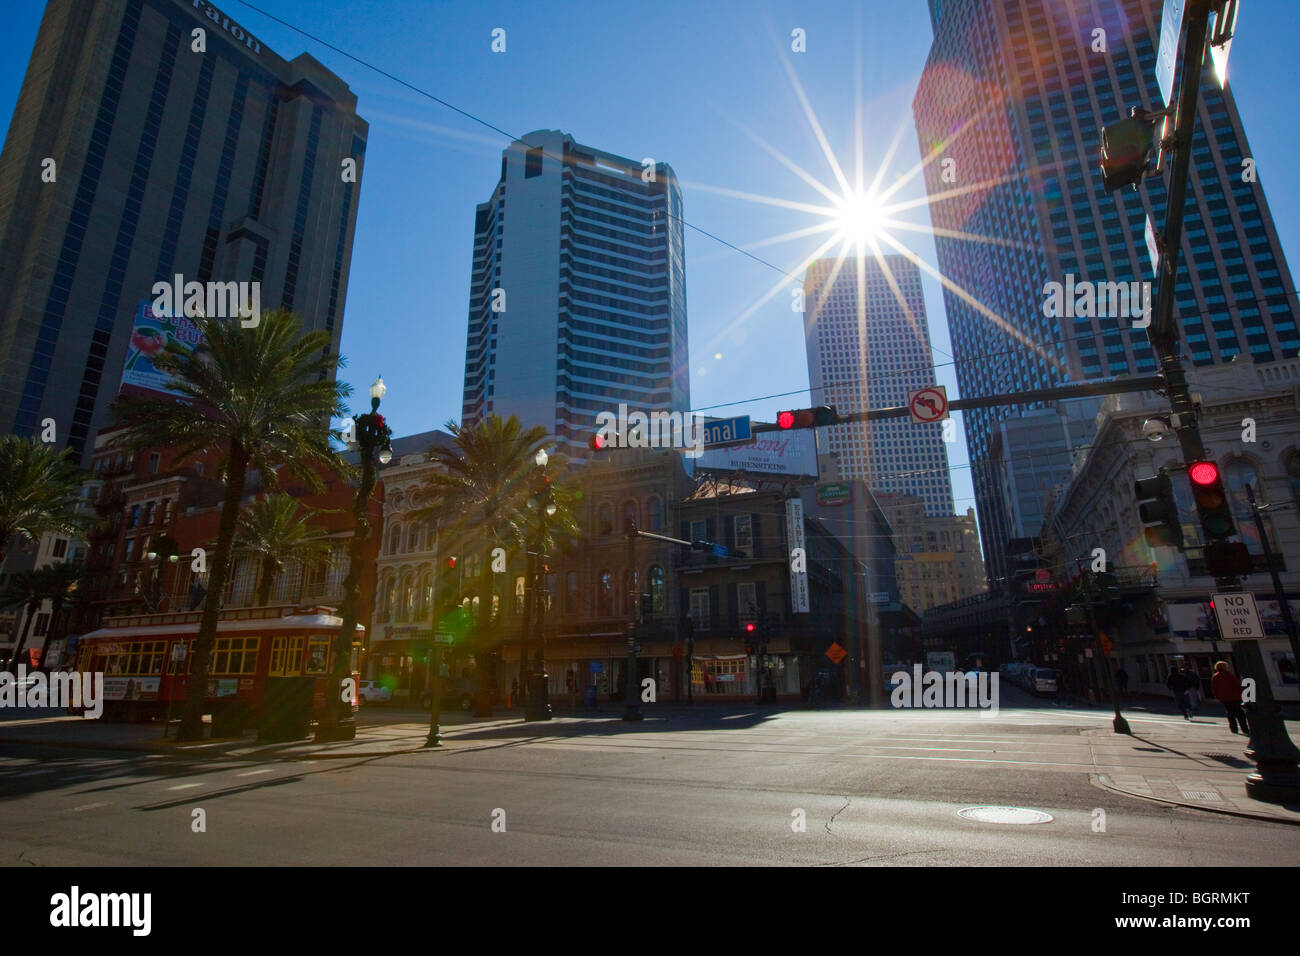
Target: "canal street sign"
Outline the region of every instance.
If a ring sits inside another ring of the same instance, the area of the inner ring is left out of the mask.
[[[1253,594],[1245,592],[1213,593],[1214,609],[1222,637],[1226,640],[1263,640],[1265,636]]]
[[[751,430],[751,421],[749,416],[737,416],[730,418],[705,422],[703,426],[703,443],[706,448],[715,448],[749,443],[753,440]]]

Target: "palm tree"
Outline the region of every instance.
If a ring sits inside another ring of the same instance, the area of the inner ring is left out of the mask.
[[[16,672],[20,654],[25,644],[35,617],[46,597],[45,582],[38,571],[17,572],[0,594],[0,607],[13,607],[24,606],[27,612],[22,631],[15,645],[10,666]]]
[[[448,447],[432,446],[428,456],[439,467],[426,484],[431,504],[415,513],[415,520],[440,519],[440,528],[451,536],[453,552],[483,549],[477,592],[481,599],[479,621],[473,641],[481,667],[478,671],[477,713],[490,712],[489,688],[496,680],[486,656],[493,650],[497,619],[492,610],[493,578],[491,552],[494,547],[517,548],[527,539],[526,501],[532,490],[537,467],[535,458],[549,435],[540,425],[525,429],[514,415],[505,421],[495,414],[466,427],[450,421],[446,426],[454,440]]]
[[[65,604],[75,598],[80,583],[86,573],[85,567],[77,562],[62,562],[49,565],[36,571],[45,597],[49,598],[52,606],[51,615],[41,652],[41,666],[48,669],[46,655],[51,641],[62,624],[62,614]]]
[[[191,350],[172,340],[154,360],[154,367],[170,376],[169,388],[189,401],[161,398],[121,398],[114,407],[122,429],[113,444],[136,451],[171,445],[182,462],[210,450],[220,455],[225,488],[215,550],[208,558],[209,580],[178,739],[201,740],[204,698],[222,598],[230,572],[234,539],[248,472],[254,468],[269,481],[281,467],[316,491],[322,487],[320,472],[346,473],[348,469],[331,447],[330,417],[342,417],[350,386],[331,378],[341,361],[330,355],[330,335],[321,329],[304,333],[293,314],[280,310],[264,313],[256,326],[246,329],[239,322],[201,317],[194,320],[205,343]]]
[[[73,463],[69,449],[59,449],[33,438],[24,438],[14,435],[2,435],[0,439],[0,567],[2,567],[10,544],[16,539],[34,540],[48,532],[75,535],[81,528],[78,512],[82,474]]]
[[[235,544],[238,549],[259,561],[259,570],[256,601],[260,607],[269,604],[274,582],[290,561],[304,568],[329,556],[331,547],[324,531],[309,524],[310,520],[321,512],[302,505],[297,499],[283,492],[275,492],[254,503],[242,513],[236,531]]]

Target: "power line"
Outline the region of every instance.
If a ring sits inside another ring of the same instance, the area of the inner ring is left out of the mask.
[[[237,0],[244,6],[362,66],[367,68],[419,95],[425,97],[462,116],[515,142],[521,142],[532,147],[524,137],[514,135],[477,115],[454,105],[426,90],[402,79],[394,74],[311,33],[245,0]],[[798,277],[773,263],[742,248],[709,231],[697,226],[665,209],[665,215],[680,222],[686,227],[727,247],[797,282]]]

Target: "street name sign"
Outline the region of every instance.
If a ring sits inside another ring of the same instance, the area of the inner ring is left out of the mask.
[[[1160,25],[1160,40],[1157,53],[1156,74],[1159,88],[1166,107],[1172,103],[1174,76],[1177,64],[1186,0],[1165,0]]]
[[[749,443],[753,440],[751,430],[751,421],[749,416],[737,416],[730,418],[706,422],[703,426],[703,443],[706,448],[715,448]]]

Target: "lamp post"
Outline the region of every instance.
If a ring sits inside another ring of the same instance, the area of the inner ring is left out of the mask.
[[[381,377],[370,386],[371,411],[356,417],[350,447],[359,451],[362,474],[361,483],[354,504],[354,534],[350,545],[349,568],[345,581],[341,613],[342,623],[334,642],[331,668],[327,682],[325,709],[316,731],[315,742],[325,742],[355,739],[356,726],[353,712],[355,693],[345,695],[344,680],[351,672],[351,662],[360,595],[360,580],[364,559],[364,549],[371,530],[367,512],[375,481],[376,464],[387,464],[392,459],[391,432],[378,408],[387,390]]]
[[[151,599],[146,599],[146,605],[151,605],[149,609],[150,613],[157,613],[161,607],[163,575],[162,558],[166,557],[169,562],[174,565],[179,561],[177,553],[159,552],[151,550],[145,554],[146,560],[152,564],[150,589]]]
[[[534,668],[529,683],[525,719],[531,721],[552,719],[552,711],[549,700],[549,679],[545,659],[544,614],[543,596],[538,585],[539,576],[545,574],[545,555],[541,553],[546,537],[546,518],[555,515],[557,507],[551,497],[550,480],[545,471],[550,458],[545,449],[539,449],[535,457],[535,463],[540,472],[538,484],[527,504],[538,511],[538,529],[536,550],[528,552],[528,598],[536,608],[536,648]],[[530,608],[525,606],[525,627],[531,619]]]

